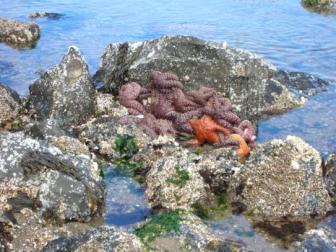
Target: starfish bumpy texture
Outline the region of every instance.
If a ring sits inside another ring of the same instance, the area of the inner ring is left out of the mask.
[[[233,112],[231,101],[213,88],[202,87],[197,90],[183,91],[183,85],[175,74],[171,73],[162,73],[158,71],[153,71],[150,76],[150,89],[142,88],[138,83],[132,82],[126,84],[121,87],[119,93],[119,102],[128,109],[130,115],[136,115],[129,119],[124,119],[121,121],[135,123],[144,129],[146,133],[152,136],[159,135],[170,135],[174,136],[178,132],[193,133],[196,137],[192,144],[197,145],[208,142],[217,146],[238,146],[237,153],[242,159],[250,152],[250,148],[254,148],[256,139],[254,127],[249,120],[242,120]]]

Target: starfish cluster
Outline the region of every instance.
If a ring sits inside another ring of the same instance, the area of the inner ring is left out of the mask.
[[[231,145],[240,147],[237,151],[240,157],[245,157],[250,152],[250,148],[254,148],[256,139],[255,131],[250,121],[246,120],[242,120],[233,112],[231,101],[213,88],[202,87],[197,90],[183,91],[183,85],[175,74],[171,73],[162,73],[158,71],[153,71],[150,76],[150,84],[148,90],[135,82],[131,82],[122,86],[119,91],[119,100],[120,104],[126,107],[130,115],[120,121],[127,123],[135,123],[144,129],[146,133],[152,136],[159,135],[170,135],[175,136],[177,132],[183,132],[196,135],[196,139],[189,144],[198,145],[208,142],[218,146],[226,146]]]

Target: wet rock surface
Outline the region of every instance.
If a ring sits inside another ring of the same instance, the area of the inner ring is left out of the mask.
[[[212,230],[207,227],[201,219],[196,216],[192,214],[187,214],[182,216],[183,220],[181,224],[180,231],[177,233],[173,233],[171,232],[157,238],[152,242],[150,243],[150,247],[156,251],[167,251],[171,252],[176,251],[203,251],[207,252],[214,251],[237,251],[243,252],[248,250],[244,248],[244,244],[230,240],[220,235],[215,234]]]
[[[8,123],[16,118],[21,108],[21,101],[19,96],[15,91],[4,85],[0,84],[0,128],[2,125],[3,127],[5,123]]]
[[[244,168],[232,177],[231,186],[230,190],[233,196],[234,200],[239,201],[245,204],[249,210],[260,215],[270,217],[296,216],[298,217],[314,215],[319,215],[323,216],[329,210],[331,210],[331,201],[324,183],[322,173],[322,160],[318,152],[298,137],[289,136],[284,140],[274,140],[259,146],[252,152],[250,158],[244,163]]]
[[[196,88],[204,85],[217,88],[233,101],[234,110],[240,117],[254,121],[261,116],[280,113],[288,110],[301,104],[301,100],[294,97],[287,87],[289,82],[290,86],[300,87],[292,83],[293,78],[285,72],[281,73],[282,77],[279,78],[277,69],[262,58],[247,51],[232,48],[223,43],[209,42],[192,37],[180,36],[173,37],[163,37],[159,39],[142,42],[116,44],[111,44],[106,48],[101,60],[101,67],[95,76],[96,82],[103,82],[108,90],[117,91],[120,86],[129,81],[135,81],[146,86],[151,71],[156,70],[164,72],[170,71],[176,73],[184,83],[185,88]],[[281,81],[284,74],[286,78],[286,84]],[[307,77],[307,80],[316,81]]]
[[[121,231],[115,228],[106,226],[103,226],[98,228],[89,230],[85,232],[75,236],[65,237],[61,237],[48,243],[48,244],[41,250],[45,252],[52,251],[120,251],[122,252],[131,251],[139,252],[144,251],[144,247],[138,238],[132,234]]]
[[[316,12],[323,14],[336,14],[336,1],[334,0],[302,0],[302,5],[307,9],[311,11]]]
[[[63,58],[61,63],[43,74],[41,78],[34,82],[30,87],[30,92],[28,100],[29,109],[35,111],[38,120],[42,120],[50,118],[58,120],[61,127],[68,127],[71,125],[78,125],[83,123],[91,117],[95,111],[95,89],[90,76],[87,65],[83,57],[80,53],[78,49],[74,47],[70,47],[67,54]]]
[[[26,207],[37,209],[40,214],[48,219],[61,222],[68,220],[76,220],[85,221],[89,220],[94,216],[101,215],[104,197],[104,186],[98,172],[98,165],[87,156],[77,156],[70,154],[64,154],[58,148],[30,138],[26,138],[20,133],[13,134],[4,132],[0,134],[0,145],[1,149],[0,158],[0,179],[4,192],[0,202],[5,209],[9,209]]]
[[[336,218],[335,216],[331,216],[321,222],[316,229],[313,229],[307,232],[304,237],[304,240],[301,245],[296,251],[297,252],[313,252],[318,251],[329,252],[336,251]]]
[[[38,25],[33,23],[26,23],[20,22],[13,20],[0,18],[0,42],[4,42],[11,46],[16,47],[33,47],[40,36],[40,29]]]

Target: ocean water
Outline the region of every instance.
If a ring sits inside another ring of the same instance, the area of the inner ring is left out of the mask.
[[[324,16],[305,10],[300,4],[300,0],[210,0],[205,2],[201,0],[155,0],[86,0],[1,0],[0,16],[25,21],[30,21],[29,14],[36,11],[57,12],[65,16],[57,20],[47,19],[36,19],[42,30],[41,37],[36,46],[33,50],[18,50],[10,48],[4,44],[0,44],[0,81],[12,87],[22,94],[26,94],[29,86],[37,76],[36,72],[54,65],[58,63],[70,45],[76,45],[83,53],[93,74],[97,69],[99,64],[99,59],[105,47],[111,42],[138,41],[157,38],[163,35],[172,35],[177,34],[192,35],[205,39],[217,41],[227,41],[230,45],[247,49],[264,56],[277,66],[289,70],[313,73],[321,77],[329,79],[336,79],[336,16]]]

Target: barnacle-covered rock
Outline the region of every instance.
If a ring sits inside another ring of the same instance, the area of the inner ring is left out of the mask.
[[[0,42],[4,42],[11,46],[16,47],[33,47],[40,36],[40,29],[38,25],[33,23],[26,23],[20,22],[13,20],[0,18]]]
[[[98,116],[106,114],[111,116],[118,117],[126,116],[128,113],[127,109],[119,104],[119,103],[114,97],[114,96],[108,93],[97,93],[96,100],[97,105],[96,106],[96,115]]]
[[[174,154],[157,159],[152,165],[152,167],[147,174],[146,179],[146,194],[150,207],[161,207],[171,209],[181,208],[186,209],[190,208],[194,203],[203,202],[210,199],[212,196],[208,186],[204,182],[202,178],[197,171],[196,163],[192,160],[193,158],[187,150],[179,148]]]
[[[334,154],[330,154],[325,163],[325,178],[326,187],[328,191],[330,196],[332,197],[334,202],[336,203],[336,153],[332,153]]]
[[[107,226],[101,226],[103,227],[95,228],[91,229],[80,234],[68,237],[64,236],[49,242],[41,251],[45,252],[66,251],[96,251],[103,252],[114,251],[127,252],[129,251],[140,252],[144,251],[144,247],[140,240],[134,235],[117,229],[113,227]]]
[[[246,205],[247,209],[266,217],[273,218],[288,216],[298,217],[314,215],[323,216],[327,211],[331,209],[331,200],[323,180],[322,171],[322,160],[318,152],[298,137],[289,136],[284,140],[274,140],[258,146],[255,150],[251,152],[251,156],[245,161],[243,168],[231,178],[230,185],[230,190],[233,200],[240,202]]]
[[[336,1],[334,0],[302,0],[302,5],[307,9],[311,11],[320,13],[325,14],[336,14]]]
[[[77,129],[79,136],[80,141],[84,143],[88,146],[90,150],[99,154],[109,159],[118,157],[115,148],[115,140],[118,135],[127,135],[134,136],[137,145],[140,149],[144,147],[151,139],[143,130],[131,122],[125,125],[125,124],[120,123],[120,117],[107,115],[102,115],[102,116],[95,118],[80,126]]]
[[[29,88],[30,93],[28,99],[29,108],[35,112],[38,120],[44,120],[49,118],[58,120],[61,127],[65,128],[74,125],[78,125],[85,122],[94,114],[96,102],[95,99],[95,88],[91,79],[87,65],[83,57],[80,53],[78,49],[74,47],[70,47],[67,54],[63,58],[61,63],[43,74],[40,79],[36,80]]]

